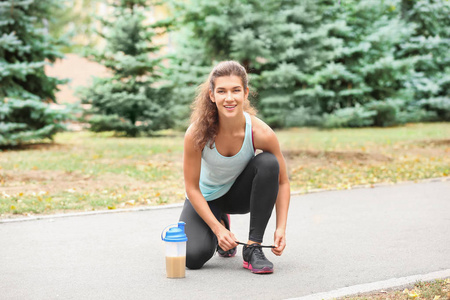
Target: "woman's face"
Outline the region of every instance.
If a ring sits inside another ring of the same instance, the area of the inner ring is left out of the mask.
[[[244,89],[243,84],[240,77],[232,75],[233,76],[225,76],[216,78],[214,92],[210,91],[210,97],[211,101],[215,103],[218,109],[219,115],[227,117],[231,117],[243,113],[244,109],[243,110],[244,102],[248,96],[249,88]]]

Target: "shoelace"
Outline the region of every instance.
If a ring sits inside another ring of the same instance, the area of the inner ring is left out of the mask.
[[[257,247],[255,246],[253,250],[253,255],[257,256],[255,257],[262,260],[267,260],[267,259],[264,254],[263,250],[259,247]]]
[[[276,248],[275,246],[271,245],[270,246],[257,244],[258,243],[250,244],[251,245],[244,243],[240,243],[242,242],[235,241],[237,244],[249,247],[253,247],[257,248],[255,247],[262,248]]]

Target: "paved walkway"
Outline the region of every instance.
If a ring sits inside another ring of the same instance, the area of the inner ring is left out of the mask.
[[[281,257],[265,252],[275,265],[275,273],[270,275],[255,275],[242,268],[241,248],[236,257],[227,259],[216,256],[201,270],[187,270],[185,279],[165,279],[164,243],[160,240],[160,234],[165,225],[177,222],[181,207],[129,212],[46,219],[26,222],[0,223],[0,299],[248,299],[331,298],[334,294],[319,294],[334,290],[359,292],[349,287],[364,287],[373,282],[391,282],[395,286],[395,278],[421,278],[419,274],[450,274],[450,181],[438,181],[402,184],[381,187],[317,193],[292,197],[287,236],[289,245]],[[232,230],[239,239],[246,240],[249,215],[232,216]],[[268,227],[265,243],[271,243],[275,220],[273,216]]]

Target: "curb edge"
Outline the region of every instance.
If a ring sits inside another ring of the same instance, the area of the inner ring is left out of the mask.
[[[356,285],[325,292],[294,298],[289,298],[285,300],[312,300],[335,299],[350,296],[355,296],[378,291],[394,289],[405,287],[420,281],[430,281],[438,279],[443,279],[450,278],[450,269],[442,270],[425,274],[415,275],[404,277],[396,278],[375,282]]]

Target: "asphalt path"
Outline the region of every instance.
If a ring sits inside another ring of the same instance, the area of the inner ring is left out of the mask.
[[[268,275],[255,275],[242,267],[242,246],[235,258],[222,258],[216,255],[200,270],[187,270],[185,279],[167,279],[165,275],[164,243],[159,236],[165,226],[177,222],[181,207],[130,212],[45,218],[41,220],[0,223],[0,299],[244,299],[285,299],[309,296],[348,287],[430,273],[450,270],[450,181],[438,180],[429,182],[400,184],[373,188],[324,192],[293,196],[290,205],[287,235],[287,249],[279,258],[266,249],[266,256],[274,263],[275,273]],[[246,241],[249,215],[232,215],[231,229],[240,240]],[[272,244],[275,219],[274,213],[267,228],[264,243]]]

